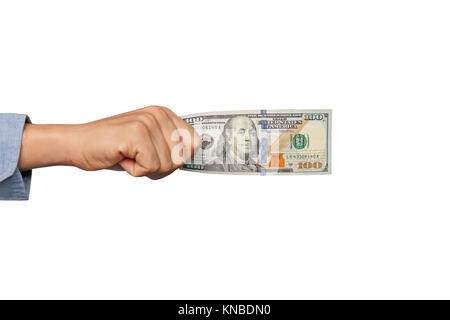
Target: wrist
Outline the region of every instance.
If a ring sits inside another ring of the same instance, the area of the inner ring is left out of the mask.
[[[18,164],[18,168],[22,171],[29,170],[35,168],[57,165],[73,165],[73,152],[77,125],[46,125],[26,124],[23,131],[21,151]]]

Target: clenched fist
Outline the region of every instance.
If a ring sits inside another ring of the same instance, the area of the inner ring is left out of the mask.
[[[135,177],[146,176],[153,179],[159,179],[168,175],[181,166],[191,156],[193,151],[200,145],[200,140],[193,128],[169,109],[164,107],[151,106],[88,123],[76,125],[46,125],[26,124],[24,129],[18,167],[22,171],[34,168],[55,165],[71,165],[86,170],[94,170],[107,169],[124,170]]]

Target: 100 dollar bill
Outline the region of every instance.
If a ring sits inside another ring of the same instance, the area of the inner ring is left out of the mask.
[[[214,173],[247,174],[308,174],[331,173],[330,153],[331,147],[331,110],[253,110],[251,111],[238,111],[202,113],[183,116],[184,121],[192,125],[201,138],[202,142],[201,146],[185,164],[182,169],[201,172]]]

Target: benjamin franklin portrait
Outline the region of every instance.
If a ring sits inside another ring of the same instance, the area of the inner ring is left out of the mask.
[[[261,166],[257,163],[259,148],[259,141],[255,124],[251,119],[245,116],[238,116],[231,118],[225,123],[221,138],[222,142],[218,144],[216,151],[217,158],[205,165],[205,170],[231,172],[260,172]]]

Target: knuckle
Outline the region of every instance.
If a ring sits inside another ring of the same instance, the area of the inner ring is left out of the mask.
[[[161,163],[160,170],[162,172],[169,172],[172,168],[172,163],[170,162],[166,162],[162,164]]]
[[[151,105],[149,106],[144,108],[141,110],[148,112],[158,108],[160,108],[160,106],[155,105]]]
[[[173,117],[171,116],[175,113],[168,108],[164,106],[153,105],[143,109],[146,113],[150,113],[150,114],[168,117]]]
[[[155,109],[156,111],[157,112],[166,118],[173,118],[174,113],[169,108],[162,106],[159,107]]]
[[[156,109],[149,113],[154,119],[159,121],[161,123],[165,123],[163,122],[167,119],[167,115],[162,111],[158,109]]]
[[[161,111],[166,112],[170,111],[170,109],[164,106],[158,106],[157,109]]]
[[[140,135],[146,132],[146,128],[145,124],[141,121],[136,120],[136,121],[131,122],[130,125],[131,130],[133,130],[133,132],[138,134]]]
[[[164,107],[160,106],[153,106],[148,110],[152,113],[160,113],[164,112]]]
[[[154,106],[148,110],[152,113],[158,113],[162,111],[161,108],[163,107],[158,106]]]
[[[160,169],[160,164],[159,159],[154,159],[156,160],[152,160],[147,163],[143,164],[142,167],[143,168],[142,173],[140,176],[145,176],[151,174],[158,173]]]
[[[155,160],[154,162],[153,160],[149,167],[147,174],[150,173],[152,173],[159,172],[161,167],[161,164],[159,160]]]
[[[144,123],[152,127],[153,126],[156,124],[156,120],[152,114],[148,113],[143,113],[139,115],[139,120]]]

